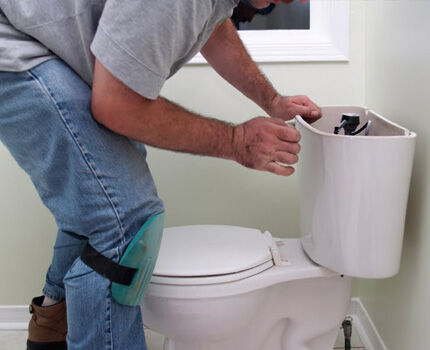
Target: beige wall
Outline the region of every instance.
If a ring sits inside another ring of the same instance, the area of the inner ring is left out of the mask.
[[[430,164],[430,124],[429,111],[430,87],[430,1],[369,1],[367,5],[366,20],[366,104],[412,130],[416,131],[418,135],[415,161],[410,193],[403,254],[400,274],[393,279],[371,281],[357,280],[355,292],[359,295],[386,344],[389,350],[429,349],[428,332],[429,332],[430,294],[430,189],[428,184]]]
[[[213,223],[233,224],[268,229],[278,236],[298,236],[298,214],[296,177],[284,178],[243,168],[231,162],[150,149],[149,160],[160,194],[164,198],[167,209],[167,222],[168,226],[184,224]],[[56,231],[54,221],[39,201],[36,193],[26,175],[20,170],[4,148],[0,144],[0,232],[2,239],[0,246],[0,304],[27,304],[31,297],[39,294],[50,259]],[[351,8],[350,63],[307,63],[265,64],[260,66],[277,88],[285,94],[308,94],[320,105],[339,104],[364,104],[364,5],[362,1],[353,0]],[[164,95],[202,114],[235,122],[240,122],[262,113],[257,107],[243,97],[214,73],[208,66],[185,66],[163,89]]]

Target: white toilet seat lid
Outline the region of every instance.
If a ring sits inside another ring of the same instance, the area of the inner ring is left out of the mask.
[[[212,277],[240,273],[244,276],[244,271],[252,269],[259,270],[263,265],[267,268],[271,266],[272,256],[269,248],[272,241],[267,235],[263,235],[260,230],[240,227],[219,225],[193,225],[168,228],[164,230],[160,251],[153,274],[156,277]]]
[[[222,284],[236,281],[256,275],[270,268],[274,265],[272,260],[267,262],[253,268],[235,273],[212,276],[202,276],[198,277],[194,276],[190,277],[170,277],[153,275],[151,279],[152,284],[172,285],[179,286],[185,286],[189,285],[196,286]]]

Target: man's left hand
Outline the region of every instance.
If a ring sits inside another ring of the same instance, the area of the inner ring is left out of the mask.
[[[270,107],[268,112],[271,117],[280,119],[284,120],[288,120],[293,118],[297,115],[301,115],[308,123],[312,123],[322,117],[321,109],[306,96],[289,96],[289,97],[277,95],[273,100]]]

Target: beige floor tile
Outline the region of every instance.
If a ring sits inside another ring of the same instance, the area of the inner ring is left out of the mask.
[[[0,331],[0,349],[3,350],[22,350],[26,348],[27,332],[25,331]]]
[[[25,349],[25,345],[27,337],[27,331],[0,331],[0,350],[21,350]],[[157,333],[147,329],[146,334],[148,350],[163,350],[164,341],[164,337]],[[355,350],[364,349],[359,338],[357,334],[356,335],[353,330],[352,341],[352,348]],[[338,338],[336,342],[335,349],[344,349],[343,345],[344,345],[343,331],[340,330]]]
[[[0,331],[0,350],[22,350],[26,348],[27,332],[25,331]],[[148,350],[163,350],[164,342],[164,337],[161,335],[150,330],[147,330],[146,333]]]
[[[145,334],[146,336],[148,350],[163,350],[164,344],[164,336],[160,334],[150,330],[146,330]]]

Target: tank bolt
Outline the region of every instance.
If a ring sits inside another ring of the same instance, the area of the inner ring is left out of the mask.
[[[348,316],[349,317],[346,317],[342,324],[342,327],[344,331],[345,343],[345,350],[351,350],[351,346],[352,328],[352,318]]]

